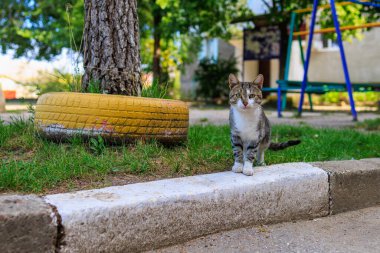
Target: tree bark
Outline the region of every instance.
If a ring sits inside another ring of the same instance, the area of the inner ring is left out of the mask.
[[[5,109],[5,100],[1,85],[0,83],[0,113],[7,111]]]
[[[141,66],[139,47],[139,29],[136,0],[85,0],[84,56],[84,67],[85,71],[82,81],[82,87],[84,91],[97,90],[103,93],[110,94],[120,94],[125,95],[140,96],[142,87],[141,82]]]
[[[160,25],[162,18],[161,14],[159,9],[158,9],[154,11],[153,29],[154,27],[154,41],[153,62],[153,79],[158,82],[160,82],[161,68],[160,62],[161,56],[161,51],[160,44],[161,38]]]

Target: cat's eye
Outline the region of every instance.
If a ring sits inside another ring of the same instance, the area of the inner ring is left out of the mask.
[[[250,99],[255,97],[255,95],[254,94],[250,94],[249,97]]]

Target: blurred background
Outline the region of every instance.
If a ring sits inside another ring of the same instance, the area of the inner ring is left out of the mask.
[[[276,81],[284,78],[285,62],[287,55],[290,15],[293,10],[310,7],[310,1],[282,0],[211,0],[195,1],[173,0],[138,0],[138,12],[140,25],[140,50],[143,73],[142,77],[145,88],[156,84],[161,89],[160,96],[188,101],[194,106],[226,107],[228,100],[227,75],[234,72],[241,80],[252,81],[261,72],[265,78],[265,87],[277,87]],[[59,0],[2,0],[0,4],[0,111],[16,112],[26,110],[27,105],[35,102],[40,94],[55,91],[81,91],[84,9],[84,0],[63,1]],[[352,82],[369,83],[380,83],[380,72],[378,68],[380,56],[380,49],[377,44],[380,39],[380,28],[344,31],[343,36],[345,49]],[[335,34],[315,34],[309,72],[309,81],[332,82],[345,82]],[[336,8],[342,25],[358,25],[379,20],[379,14],[374,9],[359,5],[349,5]],[[347,92],[329,92],[324,94],[313,95],[314,110],[337,110],[350,111]],[[379,107],[380,93],[374,90],[369,92],[354,92],[354,98],[359,111],[377,111]],[[293,39],[288,80],[302,80],[303,66],[299,41]],[[318,14],[317,28],[331,27],[332,23],[330,10],[320,10]],[[293,109],[298,105],[299,94],[292,94],[287,97],[287,109]],[[297,24],[301,31],[308,29],[310,16],[307,12]],[[265,102],[269,108],[275,106],[277,98],[276,93],[267,93]],[[306,50],[308,36],[302,36],[301,45],[302,50]],[[305,106],[309,103],[305,98]]]

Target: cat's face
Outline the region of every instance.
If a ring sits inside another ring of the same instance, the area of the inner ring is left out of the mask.
[[[263,77],[260,73],[253,82],[241,82],[237,79],[235,75],[231,74],[229,76],[230,95],[229,93],[229,102],[232,106],[236,106],[240,110],[247,110],[252,108],[256,105],[260,105],[262,101],[262,95]]]

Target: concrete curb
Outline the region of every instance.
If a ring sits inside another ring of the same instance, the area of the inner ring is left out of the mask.
[[[26,195],[22,196],[16,195],[0,195],[0,252],[4,253],[23,252],[34,252],[38,253],[43,252],[54,252],[57,242],[57,233],[58,225],[56,213],[53,207],[44,202],[42,198],[32,195]]]
[[[347,211],[355,210],[380,204],[380,158],[373,158],[371,159],[354,160],[344,161],[332,161],[312,163],[315,166],[324,169],[329,174],[330,200],[330,214],[334,214]]]
[[[33,236],[38,232],[19,231],[29,236],[27,243],[31,248],[49,243],[50,247],[39,250],[39,252],[52,252],[53,248],[60,252],[134,252],[157,248],[186,241],[207,234],[252,225],[326,216],[330,214],[371,206],[380,203],[380,158],[355,161],[336,161],[312,163],[289,163],[256,168],[254,176],[250,177],[230,172],[226,172],[182,178],[164,180],[69,193],[44,196],[46,210],[41,215],[45,217],[48,212],[51,219],[34,226],[39,228],[41,236]],[[3,237],[8,231],[0,224],[0,252],[15,252],[9,245],[16,245],[14,237]],[[0,220],[14,213],[1,206],[0,211]],[[41,202],[40,198],[31,201]],[[28,208],[31,213],[35,208]]]
[[[150,249],[185,241],[203,235],[253,224],[270,223],[303,218],[310,218],[328,215],[328,195],[327,172],[305,163],[293,163],[256,168],[256,177],[250,177],[230,172],[226,172],[182,178],[164,180],[71,193],[46,196],[45,200],[58,208],[65,230],[64,245],[61,252],[133,252]]]

